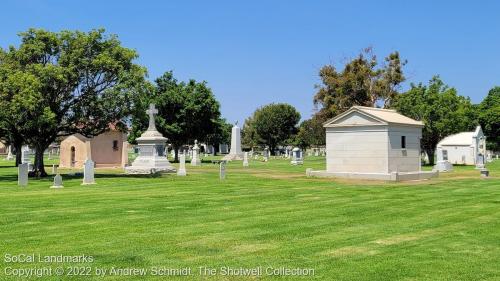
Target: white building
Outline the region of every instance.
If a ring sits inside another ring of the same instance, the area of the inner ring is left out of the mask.
[[[436,148],[437,160],[440,161],[448,161],[453,164],[461,164],[470,165],[483,164],[485,163],[486,147],[486,139],[480,126],[478,126],[474,132],[463,132],[445,137],[438,144]]]
[[[421,131],[423,127],[423,123],[404,116],[393,110],[356,106],[324,123],[326,130],[326,171],[311,171],[310,176],[325,176],[387,180],[411,180],[429,178],[437,174],[433,172],[421,172],[420,145]]]

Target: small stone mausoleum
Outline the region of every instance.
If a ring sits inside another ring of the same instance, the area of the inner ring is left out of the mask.
[[[126,133],[117,130],[114,126],[110,126],[110,130],[92,138],[88,138],[80,134],[74,134],[65,138],[60,145],[60,167],[69,168],[82,168],[86,159],[90,159],[95,162],[95,167],[123,167],[128,161],[128,145]]]
[[[485,164],[486,146],[486,139],[480,126],[477,126],[476,130],[472,132],[463,132],[445,137],[438,144],[436,148],[437,160],[440,161],[448,161],[452,164],[459,164],[470,165]]]
[[[394,110],[355,106],[345,112],[323,123],[326,130],[326,171],[311,171],[310,176],[325,176],[396,181],[403,180],[413,180],[429,178],[437,174],[433,172],[421,172],[420,145],[421,131],[424,126],[422,122],[414,120],[398,113]]]

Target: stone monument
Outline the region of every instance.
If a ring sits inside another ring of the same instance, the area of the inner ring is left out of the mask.
[[[179,157],[179,168],[177,172],[177,176],[185,176],[187,175],[185,165],[185,154],[181,154]]]
[[[150,104],[149,108],[146,112],[149,116],[149,125],[147,130],[137,139],[139,151],[137,158],[133,161],[132,165],[125,168],[125,172],[128,174],[149,174],[159,172],[174,172],[177,170],[169,162],[166,155],[164,155],[165,145],[167,140],[161,133],[157,131],[155,124],[154,115],[158,113],[157,109],[155,108],[154,104]]]
[[[191,166],[200,166],[201,164],[201,162],[199,154],[200,148],[199,148],[197,140],[195,140],[195,143],[192,149],[192,155],[191,162]]]
[[[294,165],[301,165],[303,164],[302,151],[297,147],[295,147],[292,151],[292,157],[291,164]]]
[[[94,175],[94,164],[95,164],[92,160],[88,159],[84,162],[84,176],[82,185],[86,185],[95,184]]]
[[[236,122],[234,126],[232,127],[231,138],[231,146],[229,154],[223,157],[223,160],[229,161],[236,160],[243,160],[243,154],[241,148],[241,131]]]

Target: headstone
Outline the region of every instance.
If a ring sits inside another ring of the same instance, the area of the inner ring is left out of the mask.
[[[318,157],[319,155],[319,149],[314,151],[314,156]]]
[[[435,167],[434,165],[434,169],[440,172],[444,172],[451,171],[453,170],[453,166],[449,161],[443,160],[445,161],[437,161]]]
[[[21,163],[26,163],[30,164],[30,150],[28,146],[27,145],[23,145],[21,151]]]
[[[88,159],[84,162],[84,168],[83,185],[95,184],[94,173],[94,163],[92,160]]]
[[[146,112],[149,116],[149,124],[148,128],[140,137],[136,139],[139,149],[139,154],[132,164],[124,169],[127,174],[149,174],[159,172],[176,172],[176,169],[170,163],[164,153],[165,144],[167,140],[161,133],[157,131],[155,124],[154,115],[158,113],[157,109],[155,108],[154,104],[150,104],[149,108]]]
[[[269,149],[266,147],[264,150],[263,154],[264,160],[266,163],[269,159]]]
[[[199,166],[201,165],[201,161],[199,155],[200,148],[199,148],[197,140],[195,140],[195,145],[193,146],[192,153],[191,166]]]
[[[122,144],[122,154],[121,159],[122,157],[121,165],[123,169],[129,165],[129,149],[128,151],[129,144],[127,141],[123,141]]]
[[[480,172],[481,177],[482,177],[484,178],[489,177],[489,170],[485,169],[481,169]]]
[[[295,147],[292,151],[292,157],[291,164],[294,165],[301,165],[303,164],[302,151],[297,147]]]
[[[219,170],[220,172],[220,179],[223,180],[225,179],[226,173],[226,163],[227,162],[223,161],[221,162],[220,163],[220,168],[219,166],[220,170]]]
[[[307,168],[306,171],[306,175],[307,177],[311,177],[311,176],[313,169],[311,168]]]
[[[28,176],[29,164],[27,163],[23,163],[18,165],[18,185],[21,186],[27,186],[28,184]]]
[[[51,157],[51,151],[49,151],[48,154],[48,160],[49,160],[53,159]]]
[[[243,155],[241,147],[241,131],[236,122],[234,126],[232,127],[231,138],[231,147],[228,155],[224,156],[222,160],[230,161],[237,160],[241,160],[243,159]]]
[[[250,166],[249,165],[248,158],[248,152],[244,152],[243,166],[246,167]]]
[[[63,188],[62,178],[60,174],[57,174],[54,178],[54,180],[53,185],[49,188],[55,188],[55,189],[59,188]]]
[[[14,158],[13,154],[12,153],[12,147],[10,144],[7,149],[8,150],[8,154],[7,155],[6,160],[13,160]]]
[[[179,157],[179,168],[177,172],[177,176],[185,176],[187,175],[185,165],[185,161],[186,159],[185,154],[181,154]]]
[[[57,174],[58,165],[54,164],[52,166],[52,174]]]

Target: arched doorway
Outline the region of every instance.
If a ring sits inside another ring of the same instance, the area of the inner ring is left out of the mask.
[[[71,156],[70,161],[70,165],[71,167],[75,167],[76,160],[75,159],[75,148],[73,145],[71,148],[70,158]]]

